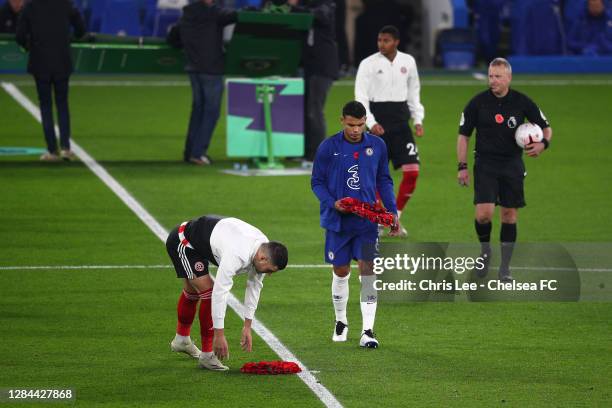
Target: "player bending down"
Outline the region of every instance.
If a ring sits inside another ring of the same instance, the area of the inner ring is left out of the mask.
[[[244,302],[245,308],[241,342],[242,349],[249,352],[252,350],[251,324],[257,307],[265,275],[284,269],[287,265],[288,255],[287,249],[283,244],[269,240],[259,229],[239,219],[210,215],[206,215],[194,220],[184,222],[173,229],[166,241],[166,248],[175,268],[177,277],[183,279],[184,287],[179,299],[177,308],[178,316],[176,335],[170,344],[172,351],[184,353],[199,359],[199,366],[211,370],[229,370],[220,360],[229,358],[228,346],[224,333],[224,321],[228,295],[233,285],[234,276],[248,274]],[[190,338],[190,331],[195,315],[198,301],[200,301],[199,311],[202,351],[197,348]],[[215,283],[210,277],[208,267],[209,261],[218,266]]]

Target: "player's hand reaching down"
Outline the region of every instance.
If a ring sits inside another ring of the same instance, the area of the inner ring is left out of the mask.
[[[242,329],[241,342],[240,342],[242,350],[249,352],[253,351],[252,350],[252,340],[251,329],[245,325],[246,326]]]
[[[213,352],[220,360],[229,359],[229,355],[228,346],[226,339],[224,335],[223,329],[214,329],[213,346]]]

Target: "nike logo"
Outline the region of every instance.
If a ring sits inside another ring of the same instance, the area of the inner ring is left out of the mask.
[[[333,153],[335,157],[336,156],[337,156],[341,153]]]

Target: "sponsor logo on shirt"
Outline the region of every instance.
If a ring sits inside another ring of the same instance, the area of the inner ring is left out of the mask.
[[[351,189],[355,190],[359,190],[360,188],[360,183],[358,171],[358,166],[359,165],[355,164],[348,169],[348,174],[349,172],[350,176],[347,180],[347,186]]]
[[[515,128],[517,125],[517,121],[515,117],[513,116],[512,116],[508,119],[507,126],[510,128]]]

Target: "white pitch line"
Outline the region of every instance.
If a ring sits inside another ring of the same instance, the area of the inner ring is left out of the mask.
[[[135,213],[138,217],[162,242],[166,240],[168,233],[154,217],[117,181],[83,149],[72,139],[71,148],[75,155]],[[303,371],[297,375],[315,394],[326,407],[343,407],[330,391],[318,381],[310,371],[275,335],[256,318],[252,320],[253,329],[270,347],[276,354],[284,360],[295,361]],[[39,108],[35,105],[13,84],[2,82],[1,86],[8,93],[40,123],[41,120]],[[228,297],[228,304],[243,320],[243,305],[231,292]]]
[[[95,269],[167,269],[172,268],[172,265],[137,265],[48,265],[0,266],[0,270],[72,270]],[[561,267],[513,266],[512,269],[519,270],[550,271],[572,271],[576,270],[580,272],[612,272],[612,268],[577,268]],[[331,265],[325,264],[288,264],[286,269],[331,269]],[[210,264],[211,270],[217,267]]]

